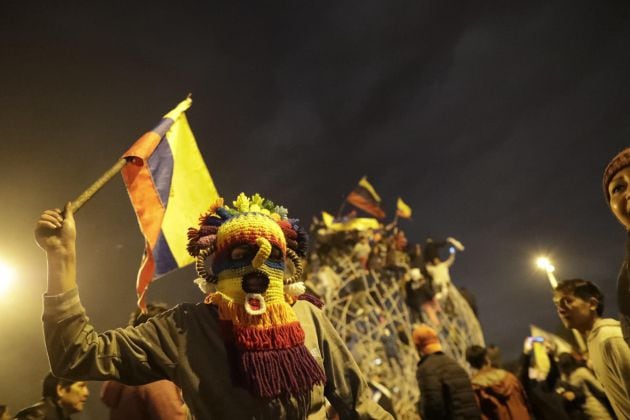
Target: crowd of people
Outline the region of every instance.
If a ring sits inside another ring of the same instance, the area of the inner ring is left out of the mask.
[[[41,401],[16,413],[16,419],[66,419],[82,410],[89,395],[85,381],[104,381],[101,398],[111,410],[111,418],[395,418],[396,411],[376,402],[375,393],[392,397],[388,390],[376,385],[369,385],[346,344],[321,310],[322,300],[305,292],[301,276],[306,255],[307,236],[297,220],[288,218],[287,210],[256,194],[250,198],[242,194],[229,206],[219,198],[200,219],[199,226],[189,229],[187,250],[196,260],[206,300],[196,304],[182,304],[170,309],[156,305],[146,315],[137,313],[129,326],[97,334],[80,302],[76,276],[76,228],[71,208],[45,210],[38,221],[35,234],[38,245],[47,253],[48,287],[44,300],[44,332],[51,371],[44,379]],[[378,242],[385,252],[374,252],[369,239],[360,238],[352,247],[353,254],[367,270],[388,263],[388,246],[405,251],[410,269],[402,288],[414,324],[407,327],[420,360],[415,368],[420,397],[416,416],[426,419],[630,419],[630,251],[621,267],[617,294],[620,321],[602,317],[605,299],[596,284],[580,278],[560,281],[552,297],[564,327],[577,331],[586,341],[587,351],[559,352],[553,342],[542,337],[526,337],[519,366],[512,373],[498,365],[495,349],[473,344],[466,351],[466,366],[444,353],[444,340],[434,329],[441,324],[434,311],[458,309],[441,307],[448,299],[450,280],[448,268],[463,245],[451,237],[443,243],[426,242],[424,248],[407,246],[403,232],[396,232],[389,243]],[[615,156],[604,172],[603,191],[612,212],[625,228],[630,231],[630,148]],[[449,258],[440,259],[439,248],[449,247]],[[0,406],[2,418],[11,418],[6,406]]]
[[[434,330],[424,324],[415,328],[413,335],[414,343],[422,357],[417,369],[417,378],[421,393],[419,411],[424,418],[437,419],[577,419],[630,419],[630,401],[628,393],[630,382],[630,349],[624,340],[619,321],[601,318],[604,306],[604,298],[597,286],[588,280],[571,279],[560,282],[553,297],[560,318],[567,328],[574,329],[587,338],[588,354],[558,352],[556,346],[542,337],[527,337],[516,372],[511,373],[492,363],[487,350],[480,346],[471,346],[466,354],[472,375],[443,353],[441,344]]]

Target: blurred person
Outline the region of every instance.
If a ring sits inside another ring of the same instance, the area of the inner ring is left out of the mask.
[[[502,355],[501,349],[497,345],[493,344],[489,344],[486,349],[487,353],[487,356],[489,359],[492,367],[501,369],[503,368]]]
[[[457,362],[443,353],[441,344],[435,330],[426,325],[422,324],[413,329],[412,336],[414,344],[421,358],[417,366],[417,371],[416,375],[421,396],[419,411],[423,419],[439,420],[464,419],[481,419],[480,413],[468,374]]]
[[[502,369],[492,367],[486,348],[474,344],[466,350],[466,360],[476,371],[472,376],[471,381],[482,415],[482,419],[498,419],[502,420],[521,419],[525,420],[530,418],[525,391],[516,376]]]
[[[404,276],[405,284],[404,288],[405,292],[405,302],[410,311],[412,322],[420,322],[422,315],[422,305],[431,300],[433,296],[426,281],[423,277],[419,268],[411,268],[406,276]]]
[[[359,240],[354,246],[353,249],[352,256],[357,259],[360,264],[362,268],[367,268],[368,259],[372,249],[369,242],[369,238],[366,236],[362,236]]]
[[[429,253],[432,257],[426,260],[426,269],[431,277],[433,288],[436,293],[435,297],[440,301],[446,300],[448,293],[448,289],[451,283],[450,272],[450,267],[454,264],[456,251],[457,250],[463,251],[465,248],[460,242],[453,238],[450,237],[445,241],[452,245],[449,249],[449,257],[445,260],[442,261],[436,253],[435,254]]]
[[[619,321],[601,318],[604,308],[604,296],[596,285],[589,281],[578,279],[571,279],[560,282],[555,290],[553,300],[559,316],[565,327],[575,329],[586,337],[589,356],[596,377],[602,385],[618,418],[630,419],[630,348],[624,341]]]
[[[368,381],[368,385],[372,391],[372,399],[377,403],[393,417],[391,418],[397,419],[396,414],[394,406],[394,397],[392,391],[387,388],[378,374],[373,374]]]
[[[199,220],[199,226],[188,230],[188,252],[197,259],[197,268],[207,295],[204,303],[180,304],[136,327],[111,330],[98,334],[90,323],[80,301],[76,278],[76,226],[69,202],[64,209],[45,210],[36,224],[35,236],[38,244],[46,253],[48,264],[48,288],[44,300],[43,322],[48,354],[53,372],[65,377],[100,380],[115,379],[125,384],[139,385],[163,379],[174,381],[182,390],[183,398],[196,418],[287,418],[322,417],[325,413],[324,400],[328,399],[341,417],[391,418],[386,412],[372,401],[366,381],[347,348],[313,297],[303,295],[303,285],[299,280],[308,238],[296,220],[288,218],[286,209],[256,194],[250,198],[241,193],[230,207],[219,197]],[[285,277],[285,267],[292,262],[297,269]]]
[[[603,188],[606,201],[613,214],[626,230],[628,235],[625,257],[618,276],[617,289],[617,300],[619,312],[619,317],[623,335],[626,342],[630,347],[630,186],[630,148],[626,148],[614,157],[605,169],[603,179]]]
[[[110,410],[110,420],[123,420],[127,419],[142,420],[180,420],[188,418],[188,410],[181,396],[181,391],[173,382],[166,380],[160,380],[143,385],[135,386],[125,385],[117,381],[104,381],[101,391],[101,400]],[[147,312],[143,313],[138,309],[131,314],[129,325],[135,327],[139,326],[151,318],[167,310],[168,305],[160,303],[148,303]]]
[[[86,382],[69,380],[55,377],[52,373],[48,373],[44,379],[42,386],[42,400],[35,404],[21,410],[16,414],[15,419],[20,420],[69,420],[71,415],[82,412],[86,401],[89,395],[89,391]]]
[[[586,401],[584,392],[582,390],[559,378],[556,383],[555,392],[561,397],[565,411],[571,420],[588,420],[589,418],[585,412],[583,407]]]
[[[561,353],[558,359],[558,365],[561,375],[562,380],[578,390],[584,397],[583,401],[580,405],[579,409],[583,411],[588,419],[599,420],[612,420],[608,407],[610,405],[603,388],[599,382],[591,372],[585,366],[579,366],[574,357],[569,353]]]
[[[551,347],[539,337],[527,337],[524,342],[518,378],[523,386],[526,393],[533,417],[538,420],[571,420],[565,408],[563,397],[556,392],[556,387],[559,377],[559,372]],[[547,355],[549,367],[546,372],[541,368],[542,362],[537,362],[533,354],[535,345],[542,346],[541,348]]]

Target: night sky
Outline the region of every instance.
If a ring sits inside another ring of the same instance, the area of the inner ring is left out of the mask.
[[[508,360],[517,355],[530,323],[555,331],[559,326],[545,275],[534,268],[533,258],[543,251],[553,258],[559,278],[581,277],[599,282],[610,302],[605,314],[615,316],[614,283],[623,253],[624,231],[608,212],[601,189],[601,174],[610,157],[629,144],[630,130],[630,3],[623,1],[458,2],[440,1],[224,2],[29,2],[9,0],[0,3],[0,181],[1,211],[0,259],[16,268],[19,275],[11,290],[0,298],[0,403],[8,403],[14,412],[40,398],[40,380],[48,369],[40,320],[46,268],[44,254],[35,246],[32,231],[40,211],[70,201],[114,162],[142,134],[192,91],[194,103],[187,116],[219,192],[230,200],[240,192],[259,193],[283,204],[306,224],[322,209],[334,213],[362,175],[367,175],[393,217],[396,197],[402,196],[414,209],[414,221],[399,223],[411,241],[454,236],[466,245],[451,272],[454,282],[475,292],[487,341],[501,345]],[[80,297],[98,330],[125,325],[135,303],[134,280],[144,245],[120,177],[116,178],[77,214]],[[156,282],[148,297],[172,303],[202,299],[192,281],[196,276],[190,266]],[[94,384],[90,403],[82,418],[105,418]]]

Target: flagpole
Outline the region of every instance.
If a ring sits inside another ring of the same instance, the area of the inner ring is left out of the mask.
[[[86,189],[74,200],[70,203],[70,207],[73,213],[75,213],[88,201],[108,182],[128,163],[127,158],[122,157],[112,167],[105,172],[91,185]]]
[[[343,210],[344,210],[346,204],[347,198],[346,196],[342,202],[339,208],[336,216],[336,220],[341,220],[342,215],[341,215]]]

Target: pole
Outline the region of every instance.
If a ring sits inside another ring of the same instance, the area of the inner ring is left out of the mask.
[[[342,213],[345,207],[347,199],[347,196],[342,202],[339,208],[336,216],[336,220],[340,221],[342,217]]]
[[[556,278],[552,271],[550,269],[546,269],[548,279],[550,283],[552,290],[554,290],[558,287],[557,286],[558,283]]]
[[[125,158],[120,158],[113,166],[104,173],[91,185],[79,195],[76,199],[71,202],[70,206],[73,213],[75,213],[88,201],[108,182],[127,164],[128,160]]]

